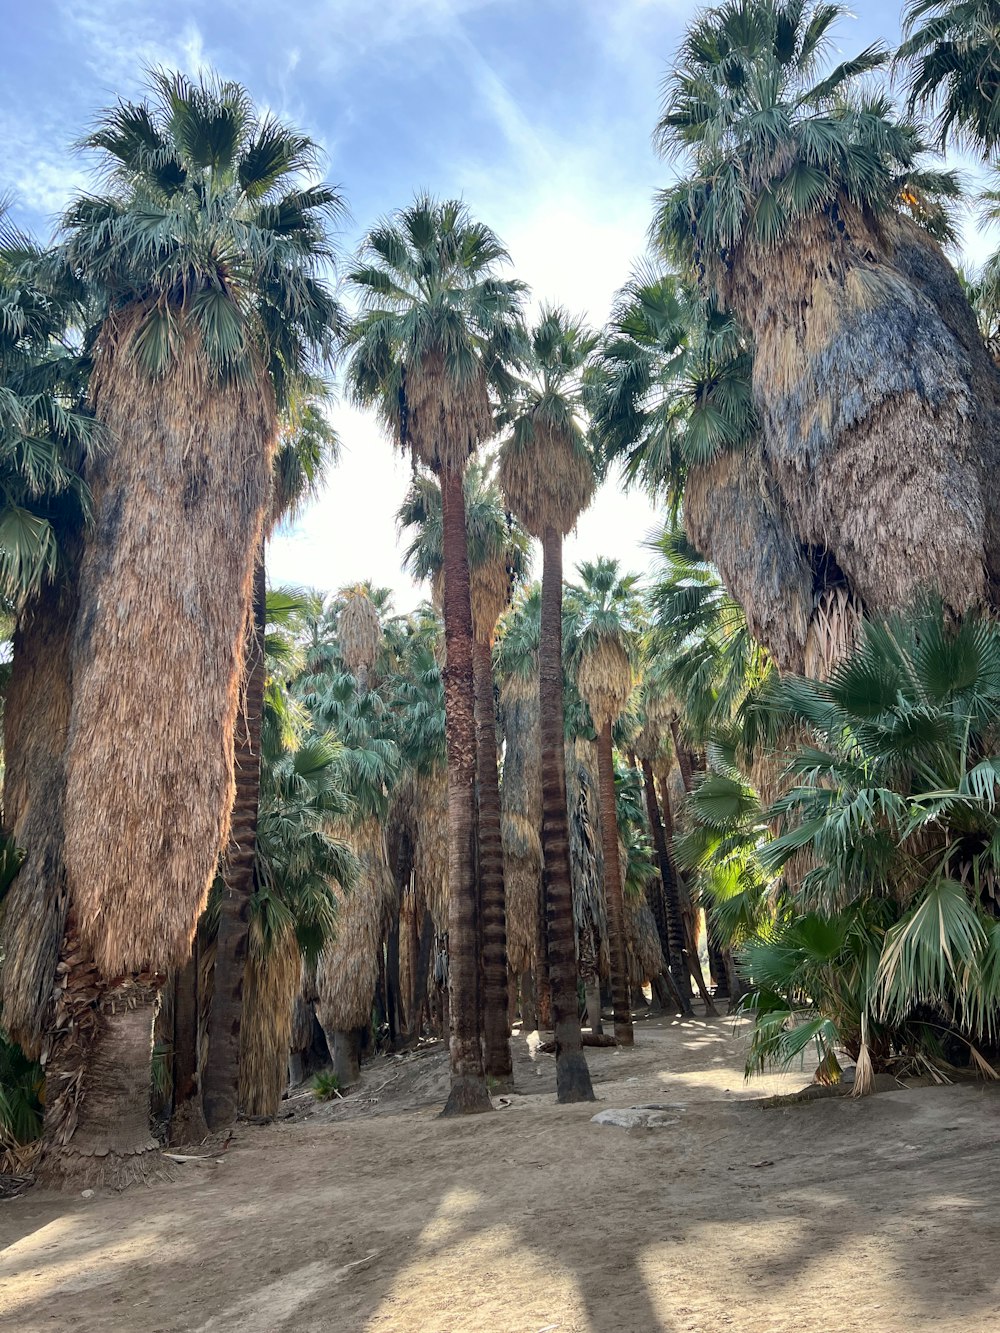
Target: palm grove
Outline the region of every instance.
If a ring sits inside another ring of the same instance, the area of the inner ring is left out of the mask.
[[[816,1052],[818,1078],[836,1083],[847,1051],[861,1092],[881,1069],[992,1072],[1000,985],[997,523],[989,492],[1000,419],[998,264],[961,276],[946,257],[963,191],[940,152],[955,145],[996,163],[1000,25],[990,4],[912,3],[898,52],[872,47],[836,64],[843,8],[800,0],[733,0],[696,18],[667,73],[656,143],[672,167],[650,226],[650,250],[623,285],[603,331],[552,305],[534,310],[499,238],[460,202],[422,196],[374,225],[349,260],[336,239],[344,199],[321,180],[319,148],[229,83],[156,72],[144,100],[108,110],[82,144],[95,162],[95,191],[72,201],[50,246],[40,246],[4,217],[0,261],[0,576],[11,645],[5,683],[0,1010],[0,1147],[52,1178],[126,1184],[159,1164],[149,1105],[176,1140],[276,1110],[286,1084],[333,1062],[316,1087],[350,1087],[372,1042],[400,1047],[436,1031],[450,1044],[450,1114],[490,1110],[490,1089],[512,1080],[511,1024],[553,1029],[559,1101],[592,1099],[586,1042],[630,1043],[644,984],[658,1007],[684,1015],[727,998],[751,1018],[748,1072]],[[399,617],[383,590],[362,583],[328,596],[267,585],[266,537],[316,492],[336,458],[334,380],[413,461],[413,483],[398,512],[409,568],[431,582],[431,602]],[[609,475],[649,489],[667,515],[647,585],[601,558],[564,577],[562,542]],[[615,1032],[603,1035],[601,988]]]

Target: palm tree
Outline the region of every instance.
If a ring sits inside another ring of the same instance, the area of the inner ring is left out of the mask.
[[[359,1080],[360,1035],[370,1024],[379,971],[382,939],[396,891],[387,851],[386,826],[392,795],[400,774],[401,759],[396,722],[387,699],[370,679],[381,648],[381,620],[363,585],[342,592],[337,620],[340,659],[353,664],[354,672],[328,671],[306,674],[296,686],[318,729],[330,734],[342,745],[345,787],[351,794],[350,806],[333,829],[355,852],[359,867],[356,885],[338,884],[337,927],[319,957],[317,973],[319,1019],[327,1034],[340,1084],[346,1088]]]
[[[233,740],[255,563],[267,508],[280,411],[316,358],[328,356],[339,310],[322,276],[332,252],[326,224],[342,210],[338,193],[317,182],[313,141],[256,110],[240,85],[155,72],[148,102],[118,104],[104,114],[84,145],[100,155],[105,194],[81,196],[67,212],[55,264],[85,280],[100,308],[89,399],[108,443],[87,462],[95,519],[80,565],[79,610],[72,652],[72,706],[65,760],[65,860],[70,902],[60,968],[65,979],[52,1029],[60,1033],[47,1067],[46,1132],[52,1169],[91,1169],[109,1182],[140,1172],[150,1142],[146,1122],[150,1025],[162,975],[183,962],[228,832],[233,796]]]
[[[277,525],[292,518],[321,489],[326,470],[336,462],[338,443],[317,399],[294,402],[282,427],[272,467],[271,499],[255,567],[251,611],[247,628],[240,716],[235,739],[236,792],[223,870],[225,887],[220,906],[211,1008],[208,1023],[208,1056],[203,1070],[202,1088],[205,1119],[209,1129],[216,1130],[234,1122],[239,1108],[241,1025],[244,983],[250,937],[251,905],[258,859],[256,844],[262,764],[261,730],[265,704],[267,595],[266,590],[266,540]]]
[[[496,624],[510,600],[513,587],[526,573],[529,539],[522,529],[508,520],[496,482],[482,465],[474,462],[466,470],[464,487],[473,629],[473,661],[477,739],[478,839],[483,992],[482,999],[485,1073],[502,1085],[512,1081],[509,1030],[505,891],[492,652]],[[397,516],[401,530],[416,530],[403,562],[417,579],[430,578],[435,582],[435,601],[440,601],[443,567],[440,488],[431,477],[417,476]]]
[[[299,988],[303,957],[311,966],[334,930],[337,901],[331,884],[353,886],[358,868],[347,844],[333,835],[334,820],[348,812],[351,798],[345,786],[343,748],[332,736],[316,731],[307,712],[292,697],[287,683],[302,669],[302,648],[296,640],[312,599],[291,588],[268,591],[266,605],[266,685],[262,703],[260,783],[254,844],[255,857],[250,904],[239,1047],[239,1107],[246,1115],[275,1115],[286,1082],[294,1000]]]
[[[40,1054],[61,936],[66,887],[62,855],[62,758],[70,705],[69,653],[75,612],[77,560],[90,506],[81,470],[97,430],[85,404],[87,361],[76,346],[71,329],[81,319],[84,306],[76,283],[53,282],[41,263],[42,251],[12,226],[0,208],[0,597],[14,620],[12,663],[4,701],[3,831],[24,854],[19,873],[4,898],[0,915],[0,1005],[6,1030],[33,1056]]]
[[[582,423],[582,370],[595,342],[593,335],[559,308],[543,309],[531,333],[531,379],[523,382],[510,409],[510,431],[500,450],[499,480],[510,507],[527,531],[542,544],[543,564],[541,622],[538,654],[542,792],[543,908],[541,919],[546,931],[556,1050],[558,1101],[593,1100],[591,1080],[583,1053],[578,1007],[564,743],[562,640],[562,542],[592,498],[594,487],[593,465]]]
[[[424,196],[374,228],[366,238],[350,280],[364,307],[351,332],[348,378],[355,401],[376,406],[385,426],[415,458],[437,473],[441,483],[444,584],[443,611],[447,660],[445,689],[448,736],[449,830],[449,929],[451,1012],[451,1091],[444,1114],[491,1110],[483,1069],[479,1027],[475,854],[476,732],[474,710],[473,636],[463,484],[464,469],[473,451],[496,432],[492,390],[509,388],[509,370],[520,354],[521,283],[496,276],[508,256],[498,238],[456,201],[436,202]]]
[[[762,635],[785,668],[800,669],[810,632],[831,640],[831,661],[847,651],[856,613],[876,614],[909,604],[927,587],[936,590],[958,611],[985,595],[984,564],[994,581],[996,542],[983,500],[993,460],[992,413],[982,405],[980,375],[964,344],[969,314],[935,239],[951,235],[947,206],[959,191],[955,175],[926,168],[921,137],[865,79],[888,60],[879,46],[828,69],[823,62],[843,6],[797,0],[731,0],[694,20],[668,79],[657,132],[660,148],[680,161],[681,179],[661,193],[655,229],[662,250],[720,309],[733,315],[753,345],[752,395],[762,428],[759,444],[734,456],[718,450],[700,496],[688,489],[687,508],[703,515],[696,544],[728,577],[748,548],[770,576],[739,595],[752,626],[774,624],[778,633]]]
[[[571,585],[568,597],[568,615],[572,628],[566,649],[578,690],[589,711],[597,734],[601,819],[609,945],[616,1039],[623,1045],[634,1044],[625,952],[623,888],[619,855],[619,837],[615,798],[615,774],[612,727],[625,708],[633,688],[640,639],[642,609],[637,590],[638,576],[620,574],[617,561],[601,558],[578,566],[580,585]]]
[[[985,159],[992,155],[1000,141],[1000,15],[993,0],[909,0],[904,17],[904,39],[894,58],[898,66],[906,66],[909,110],[933,110],[942,148],[954,137],[977,148]]]

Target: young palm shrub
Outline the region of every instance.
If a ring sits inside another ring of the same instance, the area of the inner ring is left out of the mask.
[[[495,433],[493,392],[509,389],[509,372],[520,356],[521,283],[497,276],[508,255],[495,235],[457,202],[421,199],[374,228],[367,236],[350,279],[364,307],[352,330],[348,378],[355,401],[374,406],[400,445],[440,477],[442,502],[443,606],[447,660],[445,686],[448,727],[450,952],[451,1088],[445,1114],[491,1110],[484,1074],[479,1028],[475,853],[476,735],[474,709],[473,633],[462,475],[471,454]]]
[[[801,670],[814,614],[851,627],[844,605],[875,616],[909,605],[928,588],[959,611],[981,600],[998,564],[995,525],[984,504],[984,483],[993,466],[995,391],[964,344],[968,308],[946,291],[953,276],[934,239],[950,235],[946,206],[958,191],[954,176],[925,167],[921,137],[911,124],[896,117],[887,94],[868,91],[865,76],[885,65],[887,54],[875,46],[829,69],[823,63],[842,6],[784,0],[732,0],[695,19],[668,80],[657,134],[663,151],[680,159],[682,178],[661,193],[655,230],[663,248],[752,339],[754,401],[761,425],[760,448],[732,461],[744,494],[768,497],[773,576],[763,589],[788,581],[784,625],[780,601],[761,618],[751,590],[736,590],[753,628],[787,669]],[[717,545],[694,539],[730,580],[734,539],[716,524]],[[847,638],[830,646],[831,662],[851,647]],[[734,478],[718,477],[725,503]]]
[[[266,728],[262,756],[260,804],[257,826],[255,888],[252,900],[240,1053],[240,1110],[247,1115],[274,1116],[286,1085],[295,998],[299,988],[303,956],[311,966],[336,931],[338,902],[333,883],[352,890],[359,870],[350,846],[332,832],[351,801],[344,784],[343,748],[333,737],[304,733],[289,738],[275,735],[276,727]]]
[[[996,718],[1000,701],[1000,628],[993,620],[972,612],[953,625],[938,604],[904,617],[865,626],[859,648],[824,682],[792,677],[774,688],[767,707],[804,728],[809,739],[790,758],[795,784],[767,810],[766,819],[779,821],[778,835],[760,848],[759,863],[769,875],[782,874],[793,905],[747,952],[756,987],[747,1005],[758,1017],[751,1064],[791,1059],[815,1037],[826,1067],[836,1073],[833,1048],[839,1041],[858,1061],[856,1092],[867,1090],[873,1073],[893,1054],[933,1056],[963,1048],[976,1065],[986,1070],[980,1047],[995,1045],[1000,1017],[1000,919],[996,910],[1000,819],[996,811],[1000,763]],[[806,1025],[797,1024],[795,994],[808,995],[818,1012]]]
[[[568,616],[573,628],[567,644],[568,659],[575,672],[575,684],[590,713],[597,736],[608,933],[616,1038],[622,1045],[633,1045],[633,1038],[625,954],[623,889],[618,849],[619,837],[615,799],[613,725],[625,710],[634,685],[634,666],[638,659],[642,609],[636,589],[637,576],[621,575],[616,561],[602,558],[579,565],[580,583],[570,588]]]
[[[499,479],[508,503],[526,530],[542,544],[543,566],[540,633],[538,654],[542,800],[543,904],[556,1045],[557,1099],[562,1102],[594,1099],[590,1077],[583,1054],[576,985],[577,974],[565,772],[562,643],[562,543],[594,495],[593,461],[582,423],[582,371],[595,343],[594,335],[560,309],[544,309],[531,332],[532,379],[524,381],[510,407],[510,431],[500,450]]]
[[[112,1184],[141,1174],[148,1150],[149,1033],[160,980],[170,967],[183,965],[228,832],[234,792],[233,743],[254,567],[266,513],[280,410],[303,371],[327,352],[340,316],[321,275],[331,253],[326,223],[341,210],[339,195],[316,181],[313,142],[270,117],[257,115],[244,89],[234,84],[157,72],[150,79],[150,101],[112,107],[84,143],[101,157],[107,193],[81,197],[66,213],[56,265],[84,279],[102,308],[88,393],[106,442],[85,468],[95,515],[79,570],[79,612],[72,649],[72,703],[65,760],[64,851],[69,908],[47,1074],[46,1131],[51,1171],[87,1172]]]

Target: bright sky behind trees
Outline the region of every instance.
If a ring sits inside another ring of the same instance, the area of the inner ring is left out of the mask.
[[[531,284],[536,300],[560,302],[599,325],[644,244],[654,189],[669,177],[650,146],[662,74],[697,4],[684,0],[294,0],[284,5],[242,0],[6,0],[4,97],[0,103],[0,189],[13,191],[14,218],[44,239],[67,197],[87,181],[87,164],[70,149],[102,105],[139,93],[144,67],[159,64],[192,72],[206,66],[246,84],[256,100],[311,133],[329,152],[327,175],[346,192],[353,214],[343,238],[347,250],[377,216],[408,202],[417,189],[461,197],[508,243],[517,275]],[[269,561],[272,579],[333,589],[366,577],[395,588],[398,609],[408,609],[422,594],[401,571],[393,516],[408,482],[408,469],[369,418],[341,404],[333,414],[346,451],[324,495],[295,528],[275,539]],[[567,574],[579,559],[607,553],[640,570],[648,561],[641,544],[657,517],[644,498],[606,486],[565,551]],[[839,34],[846,55],[876,40],[897,43],[901,0],[862,0],[858,18]],[[978,233],[971,212],[966,225],[967,261],[978,264],[996,241]]]

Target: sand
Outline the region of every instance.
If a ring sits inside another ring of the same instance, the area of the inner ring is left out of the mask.
[[[447,1073],[440,1047],[403,1060],[379,1058],[366,1069],[363,1087],[344,1102],[319,1105],[306,1096],[287,1103],[291,1118],[266,1127],[241,1126],[219,1159],[179,1166],[174,1180],[124,1194],[58,1195],[35,1190],[0,1205],[0,1328],[84,1333],[261,1333],[360,1330],[637,1333],[648,1330],[835,1331],[1000,1330],[1000,1090],[986,1085],[910,1088],[861,1100],[834,1099],[762,1109],[752,1099],[804,1085],[802,1072],[744,1085],[740,1036],[722,1020],[638,1023],[634,1051],[588,1051],[599,1103],[565,1108],[554,1105],[552,1056],[529,1058],[525,1041],[517,1039],[517,1093],[491,1115],[455,1122],[435,1118]],[[655,1129],[592,1124],[595,1112],[654,1105]]]

